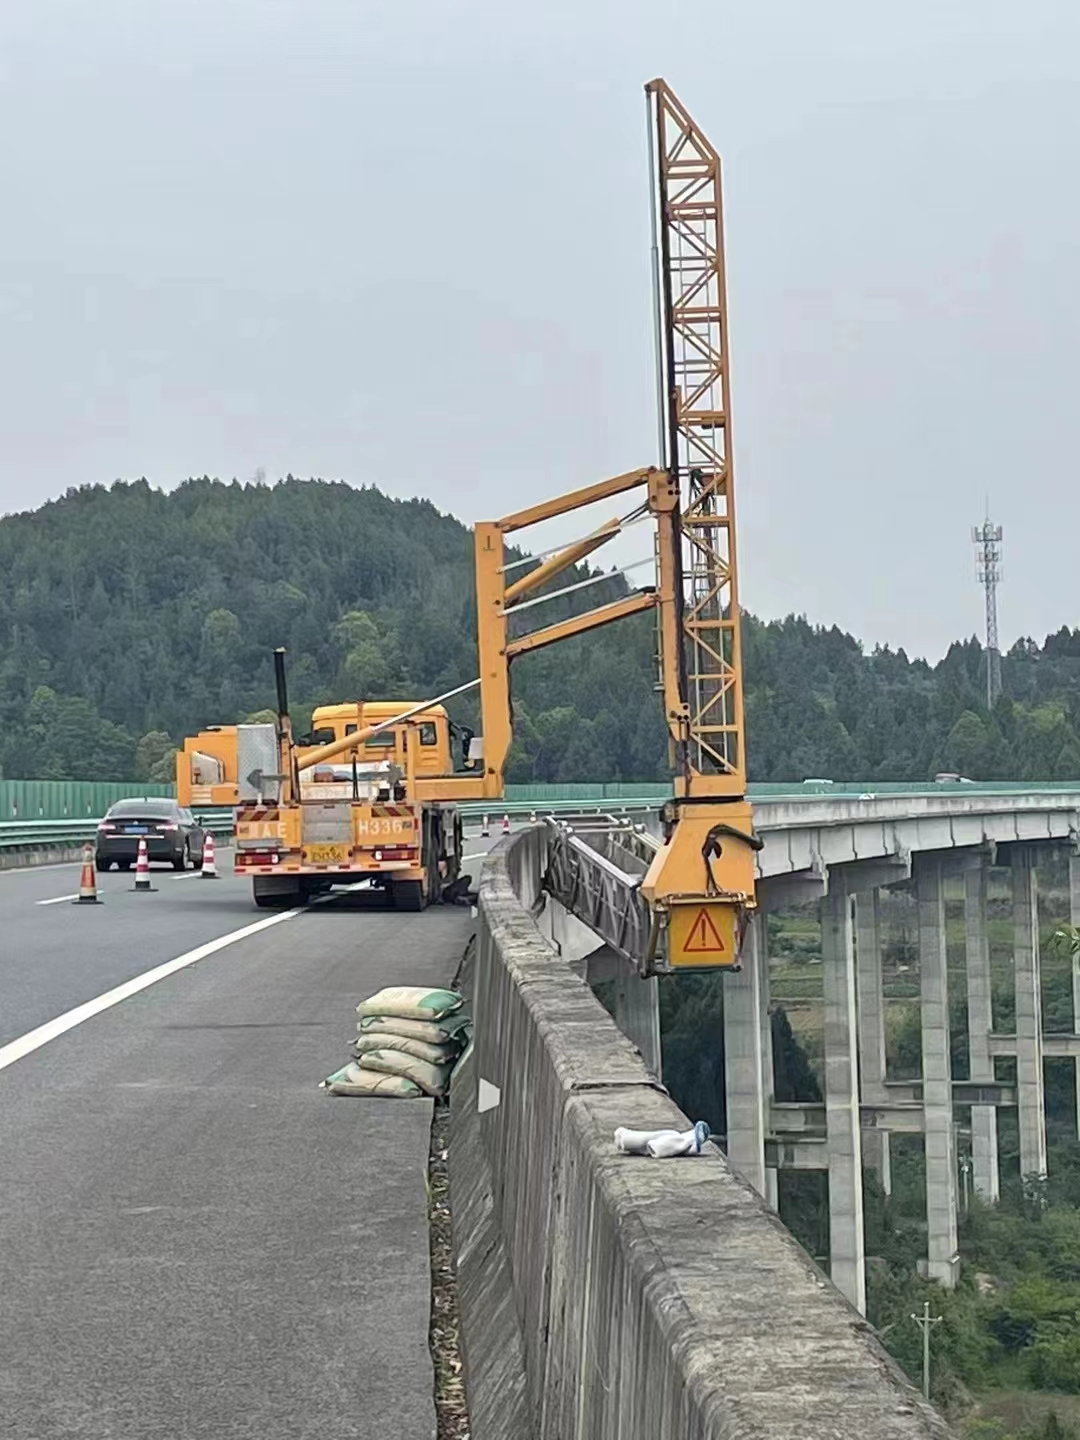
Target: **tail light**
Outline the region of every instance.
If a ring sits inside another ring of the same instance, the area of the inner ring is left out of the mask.
[[[177,831],[179,827],[176,823],[164,823],[166,824],[161,824],[156,827],[159,830],[167,833]]]
[[[110,832],[116,829],[115,823],[104,821],[99,823],[97,828],[99,832]]]

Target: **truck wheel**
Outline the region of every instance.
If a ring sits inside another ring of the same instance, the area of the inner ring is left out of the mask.
[[[252,879],[252,892],[255,905],[260,908],[287,908],[303,903],[306,899],[298,881],[284,882],[278,876],[259,876]]]
[[[392,889],[394,908],[400,911],[413,912],[420,912],[424,907],[424,899],[422,882],[416,880],[394,881]]]

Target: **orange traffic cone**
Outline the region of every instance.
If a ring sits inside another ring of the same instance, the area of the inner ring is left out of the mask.
[[[157,889],[150,884],[147,847],[145,837],[139,838],[135,883],[133,887],[134,891],[150,892]]]
[[[213,836],[210,832],[205,835],[202,856],[201,879],[215,879],[219,878],[216,866],[215,844]]]
[[[489,818],[488,814],[484,814],[482,822],[481,837],[486,838],[490,836]]]
[[[511,833],[510,828],[510,823],[508,815],[504,814],[502,825],[502,834],[507,835]]]
[[[535,824],[537,819],[535,810],[530,812],[530,824]]]
[[[94,849],[92,845],[88,844],[83,847],[83,858],[79,892],[78,898],[71,903],[78,904],[98,904],[102,903],[97,894]]]

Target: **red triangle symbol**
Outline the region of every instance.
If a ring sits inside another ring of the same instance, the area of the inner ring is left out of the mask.
[[[726,949],[707,908],[702,907],[693,922],[683,948],[685,953],[723,953]]]

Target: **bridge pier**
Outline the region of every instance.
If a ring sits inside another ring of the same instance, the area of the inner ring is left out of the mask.
[[[762,1084],[766,1135],[769,1128],[769,1119],[775,1098],[775,1077],[771,1009],[770,967],[767,920],[768,913],[763,906],[754,920],[758,927],[756,938],[759,958],[760,990],[759,997],[759,1014],[761,1029]],[[764,1198],[774,1211],[779,1211],[778,1167],[766,1165]]]
[[[922,1056],[922,1100],[924,1121],[927,1221],[927,1274],[949,1289],[956,1285],[959,1267],[957,1224],[957,1170],[952,1095],[951,1052],[946,953],[946,934],[942,869],[939,859],[922,857],[917,865],[915,884],[918,913]]]
[[[1080,927],[1080,855],[1069,854],[1069,869],[1070,922],[1074,926]],[[1073,1029],[1074,1033],[1080,1033],[1080,950],[1073,956],[1072,969]],[[1076,1108],[1076,1137],[1080,1140],[1080,1054],[1074,1061]]]
[[[969,1044],[969,1079],[976,1082],[993,1083],[995,1078],[994,1062],[990,1054],[989,1036],[993,1029],[992,994],[987,921],[989,862],[985,857],[978,867],[965,874],[965,951]],[[996,1106],[971,1106],[973,1179],[976,1194],[986,1203],[996,1204],[1000,1197],[1000,1184]]]
[[[614,1017],[617,1026],[638,1049],[650,1074],[659,1081],[662,1077],[662,1065],[658,981],[656,977],[643,978],[630,972],[625,961],[621,966],[614,985],[615,1010]]]
[[[741,951],[741,970],[724,975],[723,1010],[725,1069],[727,1157],[732,1168],[760,1194],[768,1198],[765,1159],[766,1094],[762,1016],[768,1011],[764,997],[767,984],[767,949],[765,916],[759,910],[749,922]],[[768,1052],[771,1064],[771,1044]]]
[[[885,1082],[887,1078],[878,891],[874,890],[857,895],[855,903],[855,947],[857,984],[860,1089],[863,1103],[880,1104],[888,1099]],[[886,1196],[891,1194],[891,1162],[889,1133],[884,1127],[863,1130],[862,1141],[865,1164],[876,1172]]]
[[[1014,941],[1014,974],[1016,1021],[1017,1081],[1021,1177],[1045,1177],[1047,1170],[1042,1034],[1041,990],[1037,892],[1036,853],[1032,847],[1018,847],[1011,857]]]
[[[865,1251],[857,1038],[853,902],[837,876],[837,886],[820,901],[824,1003],[825,1098],[830,1232],[830,1273],[833,1283],[862,1314],[866,1312]]]

